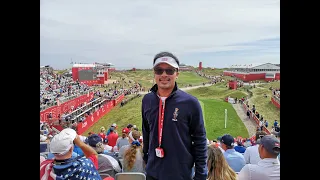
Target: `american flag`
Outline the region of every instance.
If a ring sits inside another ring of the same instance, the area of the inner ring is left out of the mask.
[[[65,180],[69,179],[76,180],[74,179],[87,180],[102,180],[97,170],[93,164],[92,161],[86,158],[81,158],[79,159],[75,159],[72,161],[59,165],[55,165],[53,164],[53,160],[47,160],[41,163],[40,166],[40,180]]]

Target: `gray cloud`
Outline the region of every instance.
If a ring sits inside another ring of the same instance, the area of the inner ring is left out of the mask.
[[[152,0],[144,0],[140,1],[124,0],[115,1],[107,0],[47,0],[41,1],[40,12],[40,37],[41,41],[40,48],[41,65],[49,64],[57,68],[65,68],[70,67],[70,59],[79,62],[110,62],[119,67],[151,67],[151,60],[156,53],[165,50],[175,53],[183,61],[195,66],[202,59],[206,65],[221,67],[241,60],[244,64],[255,59],[259,61],[279,61],[279,40],[272,42],[274,45],[263,46],[255,41],[280,37],[280,0],[225,0],[221,1],[169,0],[160,1]],[[235,50],[245,50],[254,52],[259,49],[259,53],[253,53],[249,56],[245,53],[235,59],[233,54]],[[222,51],[230,51],[223,56],[215,54]],[[241,43],[251,43],[251,45],[242,45]],[[204,55],[200,53],[208,53],[212,56]],[[196,54],[198,59],[192,59]]]

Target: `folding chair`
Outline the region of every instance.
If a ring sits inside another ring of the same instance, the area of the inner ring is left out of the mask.
[[[146,178],[145,174],[137,172],[125,172],[121,173],[117,173],[115,176],[115,180],[146,180]]]

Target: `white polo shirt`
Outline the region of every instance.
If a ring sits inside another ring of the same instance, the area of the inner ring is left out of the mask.
[[[253,146],[247,147],[245,153],[244,152],[244,156],[246,163],[247,164],[256,164],[261,160],[258,150],[259,145],[255,145]]]
[[[238,175],[238,180],[280,180],[280,163],[278,159],[270,158],[265,158],[258,162],[258,164],[248,164],[243,167]]]

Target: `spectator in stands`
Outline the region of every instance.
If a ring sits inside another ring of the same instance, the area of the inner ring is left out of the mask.
[[[252,113],[255,114],[256,110],[256,108],[254,104],[253,103]]]
[[[260,115],[258,111],[257,110],[255,114],[258,119],[260,118]]]
[[[250,119],[250,116],[251,112],[248,108],[247,110],[247,118]]]
[[[109,129],[108,130],[106,135],[108,136],[110,133],[111,127],[113,130],[113,132],[117,134],[116,130],[117,126],[116,123],[113,123]]]
[[[118,137],[118,133],[117,135],[114,131],[114,127],[111,127],[109,130],[110,132],[108,136],[107,135],[108,142],[107,144],[113,148],[116,144]]]
[[[135,125],[133,125],[133,129],[136,131],[139,131],[138,127]]]
[[[264,122],[264,125],[267,129],[268,127],[268,121],[266,119]]]
[[[219,148],[215,146],[208,146],[208,160],[207,158],[208,175],[207,180],[236,180],[237,176],[233,169],[229,166],[223,154]]]
[[[195,164],[195,179],[201,180],[205,180],[207,176],[207,170],[206,161],[207,157],[206,134],[201,107],[198,100],[194,97],[178,89],[176,81],[179,74],[179,60],[173,54],[166,52],[161,52],[154,57],[153,63],[154,77],[156,84],[151,88],[151,92],[145,95],[142,100],[142,125],[144,162],[146,163],[147,180],[160,179],[158,180],[171,179],[191,179],[192,169],[193,164]],[[161,119],[161,110],[163,115],[166,119]],[[161,108],[165,106],[165,110]],[[161,123],[162,120],[166,123]]]
[[[245,157],[246,164],[257,164],[261,159],[259,155],[258,149],[259,147],[260,140],[263,136],[267,135],[267,133],[263,131],[257,131],[255,137],[256,144],[254,146],[248,147],[247,148],[244,154],[244,159]]]
[[[121,147],[125,145],[129,145],[129,142],[128,137],[127,137],[129,132],[132,132],[127,128],[123,128],[122,133],[122,137],[119,137],[117,140],[116,145],[118,150],[120,150]]]
[[[245,142],[244,141],[244,145],[247,149],[247,147],[252,146],[250,139],[251,138],[247,138]]]
[[[278,123],[278,125],[274,127],[274,131],[276,132],[280,132],[280,125]]]
[[[260,119],[259,123],[260,131],[263,131],[264,124],[262,119],[261,121]]]
[[[132,130],[133,126],[132,124],[128,124],[127,127],[129,130],[130,132]]]
[[[104,149],[103,141],[101,137],[98,135],[96,134],[92,134],[94,135],[89,136],[87,141],[88,145],[90,145],[98,154],[103,153],[104,153],[105,150]]]
[[[260,140],[260,145],[258,149],[259,151],[259,155],[262,160],[260,161],[256,164],[248,164],[243,167],[238,176],[238,179],[241,180],[279,180],[280,178],[280,163],[277,157],[280,153],[280,141],[276,138],[271,135],[266,135]]]
[[[278,125],[278,124],[277,120],[274,120],[274,124],[273,127],[277,127]]]
[[[218,145],[219,148],[222,152],[223,154],[225,151],[221,146],[221,140],[222,136],[219,136],[217,139],[217,143],[219,146]]]
[[[104,143],[105,142],[107,138],[107,136],[105,132],[106,131],[105,127],[102,126],[100,129],[100,131],[99,135],[102,139]]]
[[[66,179],[74,176],[76,178],[97,179],[101,179],[100,175],[99,175],[97,170],[98,164],[97,154],[95,150],[81,141],[79,137],[73,129],[68,128],[63,130],[58,134],[54,136],[50,144],[50,151],[55,155],[54,160],[46,160],[40,164],[40,179],[56,179],[56,177],[61,177]],[[73,144],[75,144],[81,148],[85,154],[86,158],[72,158]]]
[[[234,139],[231,135],[227,134],[225,134],[221,139],[221,148],[225,150],[224,155],[225,158],[231,168],[236,172],[240,172],[240,171],[246,163],[244,158],[243,155],[236,151],[235,152],[234,145]]]
[[[144,173],[145,171],[144,163],[143,158],[142,147],[139,141],[140,136],[140,132],[136,131],[132,131],[129,133],[130,145],[126,145],[121,148],[121,152],[123,157],[123,171],[126,172],[139,172]]]
[[[237,146],[234,146],[235,151],[236,151],[243,154],[246,150],[246,149],[241,141],[237,141]]]

